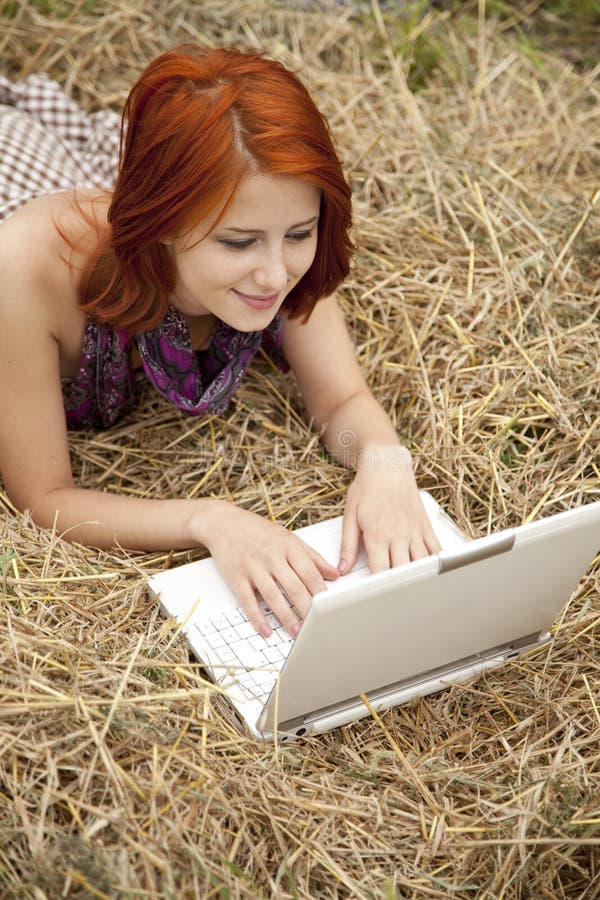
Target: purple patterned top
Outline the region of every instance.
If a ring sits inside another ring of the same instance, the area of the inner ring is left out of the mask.
[[[165,398],[190,415],[219,414],[225,410],[256,353],[262,346],[283,371],[288,368],[282,349],[281,319],[277,316],[264,331],[241,332],[219,321],[215,327],[209,348],[202,351],[193,351],[188,327],[182,314],[170,307],[165,319],[156,329],[130,336],[125,331],[116,331],[109,326],[89,320],[84,334],[82,360],[77,377],[63,380],[63,394],[67,425],[72,428],[112,426],[135,405],[135,375],[130,357],[131,342],[135,340],[145,373],[150,382]]]

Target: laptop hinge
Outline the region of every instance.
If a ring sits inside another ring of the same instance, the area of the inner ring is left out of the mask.
[[[288,720],[284,722],[280,722],[278,726],[278,730],[285,732],[290,732],[295,731],[306,724],[306,722],[310,720],[310,715],[305,716],[304,715]]]
[[[438,557],[439,561],[438,575],[511,550],[515,541],[515,534],[512,530],[483,540],[479,546],[471,546],[457,551],[441,552]]]

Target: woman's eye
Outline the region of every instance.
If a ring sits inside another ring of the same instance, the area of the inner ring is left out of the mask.
[[[298,242],[308,239],[312,237],[312,230],[303,231],[290,233],[286,236],[290,240]]]
[[[249,247],[254,243],[254,239],[244,239],[240,240],[224,239],[220,239],[219,242],[225,246],[234,249],[241,250],[245,249]]]
[[[256,240],[255,238],[237,239],[219,238],[219,243],[229,248],[236,250],[243,250],[248,248],[254,244]],[[312,229],[288,233],[286,239],[293,242],[301,242],[311,238],[313,234]]]

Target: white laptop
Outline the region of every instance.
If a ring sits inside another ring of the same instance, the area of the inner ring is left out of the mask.
[[[467,680],[547,641],[551,625],[568,601],[591,560],[600,551],[600,501],[476,540],[467,540],[429,494],[422,492],[422,499],[443,551],[436,555],[371,575],[363,551],[352,573],[327,584],[327,589],[315,597],[296,640],[292,640],[270,612],[273,634],[267,639],[256,633],[210,557],[149,577],[149,587],[165,614],[176,619],[193,652],[231,702],[241,722],[255,738],[284,740],[326,730]],[[296,530],[299,536],[337,566],[341,537],[341,517]]]

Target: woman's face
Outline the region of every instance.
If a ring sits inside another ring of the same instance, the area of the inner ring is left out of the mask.
[[[176,269],[176,282],[171,304],[188,317],[213,314],[228,325],[245,332],[263,329],[272,321],[287,295],[311,266],[316,252],[320,197],[319,189],[300,178],[256,174],[242,181],[226,214],[212,230],[217,215],[200,222],[185,236],[172,239],[168,244]]]

